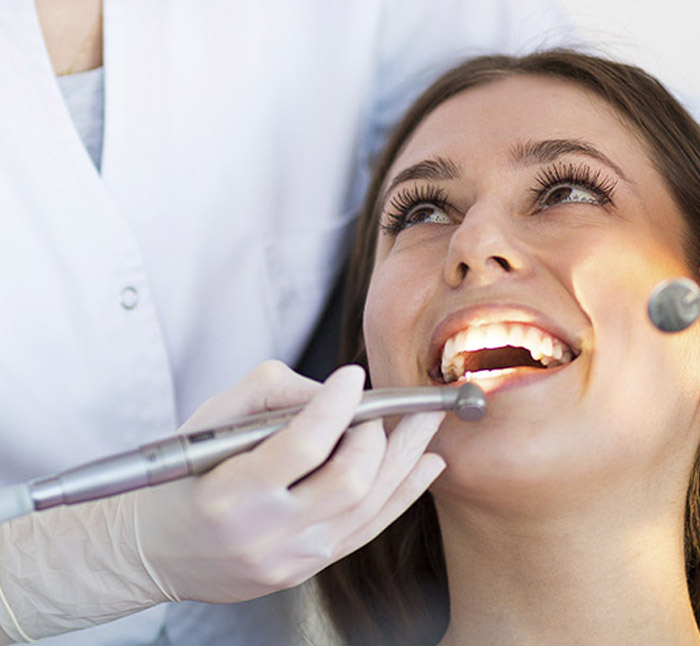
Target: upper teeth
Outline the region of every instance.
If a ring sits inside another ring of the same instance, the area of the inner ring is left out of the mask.
[[[539,328],[521,323],[510,322],[491,324],[464,329],[446,341],[443,351],[441,369],[446,382],[457,380],[465,374],[466,353],[491,348],[497,348],[509,346],[527,349],[535,361],[540,361],[546,368],[570,362],[572,358],[572,351],[566,344]]]

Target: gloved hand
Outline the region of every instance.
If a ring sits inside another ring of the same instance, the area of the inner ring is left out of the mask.
[[[345,430],[362,395],[363,371],[357,367],[342,367],[322,385],[297,375],[279,362],[266,362],[229,391],[207,402],[180,430],[186,432],[222,425],[243,415],[310,402],[290,424],[250,452],[233,457],[206,474],[104,500],[35,513],[0,525],[0,626],[14,641],[28,641],[105,622],[165,601],[183,599],[216,602],[244,601],[297,584],[372,539],[428,487],[445,466],[439,455],[422,454],[445,414],[427,412],[402,419],[387,438],[379,419]]]
[[[139,491],[136,509],[136,527],[144,562],[168,599],[228,602],[247,600],[301,583],[322,569],[368,542],[405,510],[424,491],[444,468],[443,459],[434,454],[423,454],[445,413],[425,413],[404,418],[387,438],[380,419],[346,430],[362,394],[365,373],[357,366],[347,366],[332,374],[323,386],[298,375],[279,362],[266,362],[235,388],[204,405],[183,427],[184,432],[225,424],[238,416],[310,401],[303,411],[285,428],[249,452],[230,459],[201,478],[181,480],[165,487]],[[331,452],[345,431],[337,451]]]

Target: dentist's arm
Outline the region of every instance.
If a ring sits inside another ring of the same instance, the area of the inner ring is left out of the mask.
[[[0,629],[0,644],[28,641],[109,621],[168,600],[231,602],[247,600],[298,584],[372,539],[419,497],[445,467],[441,457],[424,452],[444,414],[426,413],[404,418],[387,438],[380,420],[347,429],[362,394],[365,373],[358,367],[346,367],[332,374],[323,386],[300,376],[279,362],[266,362],[229,391],[209,401],[180,429],[187,432],[224,424],[242,415],[309,402],[292,423],[250,452],[231,458],[200,478],[190,478],[96,502],[50,510],[22,517],[0,526]]]

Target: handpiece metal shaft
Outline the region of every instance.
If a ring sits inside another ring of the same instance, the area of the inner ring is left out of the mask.
[[[134,450],[108,457],[47,477],[35,479],[27,484],[36,511],[64,504],[73,504],[93,500],[206,472],[224,460],[237,454],[252,449],[269,436],[284,427],[303,407],[293,407],[243,418],[223,427],[179,435],[144,445]],[[370,390],[365,393],[351,422],[351,426],[376,418],[435,410],[454,410],[461,419],[474,422],[485,415],[486,404],[483,392],[476,384],[468,383],[458,387],[399,388]]]

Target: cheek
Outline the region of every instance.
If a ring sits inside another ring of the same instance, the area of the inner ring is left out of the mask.
[[[363,329],[372,383],[376,387],[417,385],[420,376],[417,372],[417,356],[428,346],[429,338],[425,330],[430,296],[433,291],[430,287],[431,283],[428,276],[419,277],[415,275],[415,265],[408,265],[399,259],[388,259],[375,268],[370,284],[363,317]]]
[[[403,323],[402,316],[404,310],[400,307],[401,301],[396,289],[392,289],[392,282],[386,280],[383,272],[375,270],[368,293],[363,318],[363,329],[371,379],[374,388],[385,387],[395,382],[392,376],[397,370],[396,361],[400,356],[398,349],[401,345]]]
[[[630,240],[629,236],[621,239],[609,236],[604,242],[591,247],[592,253],[572,264],[568,280],[575,298],[591,322],[596,343],[615,344],[606,351],[612,357],[621,355],[653,363],[654,358],[660,358],[657,342],[670,337],[657,331],[648,319],[648,301],[653,290],[659,282],[670,277],[687,274],[687,268],[668,247],[656,244],[646,235]]]
[[[636,240],[636,244],[600,245],[594,259],[577,264],[572,271],[571,280],[576,299],[590,319],[593,332],[588,355],[588,377],[584,383],[583,396],[590,405],[585,408],[589,418],[598,419],[611,435],[627,445],[627,451],[643,463],[667,454],[669,448],[687,441],[689,431],[695,424],[700,386],[700,371],[687,367],[700,365],[700,333],[695,328],[676,335],[664,334],[655,329],[647,317],[648,298],[655,285],[662,279],[687,273],[687,268],[665,248],[644,240]]]
[[[384,310],[385,301],[375,279],[376,271],[370,283],[363,314],[363,333],[372,384],[376,388],[383,380],[379,368],[386,363],[381,353],[383,346],[380,340],[385,334],[384,329],[386,317]]]

